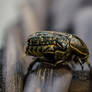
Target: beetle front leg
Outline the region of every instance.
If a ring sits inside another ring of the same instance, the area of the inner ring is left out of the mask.
[[[89,69],[91,70],[92,67],[91,66],[90,61],[89,63],[88,59],[81,59],[83,60],[80,60],[84,62],[82,64],[86,63],[87,64]]]
[[[82,63],[79,59],[79,63],[81,66],[83,72],[84,68]]]
[[[75,56],[74,57],[73,59],[75,63],[79,63],[81,65],[82,71],[84,70],[83,63],[80,61],[82,61],[79,57]]]

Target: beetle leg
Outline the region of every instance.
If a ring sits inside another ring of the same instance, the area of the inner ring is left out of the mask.
[[[79,58],[79,63],[81,66],[83,72],[84,68],[82,63]]]
[[[79,58],[79,64],[80,64],[82,69],[81,76],[81,81],[83,78],[83,71],[84,69],[83,64]]]
[[[53,66],[54,67],[57,65],[50,63],[46,62],[42,62],[42,63]]]
[[[62,60],[58,60],[60,61],[57,61],[55,65],[56,65],[64,62]]]
[[[71,69],[75,69],[76,68],[74,62],[69,62],[71,63],[67,63],[73,68]]]

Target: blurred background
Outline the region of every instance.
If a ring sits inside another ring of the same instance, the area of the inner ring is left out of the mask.
[[[55,0],[18,0],[0,0],[0,51],[2,54],[2,49],[9,43],[4,41],[6,40],[7,34],[13,33],[14,35],[14,30],[16,31],[17,27],[20,31],[21,30],[19,34],[23,34],[24,41],[28,35],[34,32],[34,31],[47,30],[53,30],[63,32],[73,33],[78,35],[79,37],[83,39],[83,40],[87,45],[89,49],[90,53],[90,61],[89,59],[90,63],[92,59],[92,45],[91,47],[92,41],[92,36],[91,38],[92,32],[92,0]],[[20,35],[20,39],[22,38]],[[11,32],[9,31],[12,30]],[[1,54],[0,56],[1,58]]]
[[[77,34],[80,38],[84,39],[83,40],[87,45],[89,49],[90,55],[89,61],[92,63],[92,23],[92,0],[19,0],[0,0],[0,63],[3,63],[2,58],[6,58],[7,66],[10,66],[5,70],[9,71],[11,70],[11,66],[14,65],[17,60],[17,58],[22,59],[23,57],[24,49],[24,43],[28,36],[33,33],[38,31],[47,30],[52,30],[62,32],[66,32],[74,34]],[[25,65],[25,71],[26,69],[27,68],[31,61]],[[78,66],[76,69],[80,70],[82,68]],[[88,70],[88,68],[85,64],[85,70]],[[4,54],[2,53],[5,52]],[[27,59],[26,61],[28,61]],[[0,67],[2,67],[1,65]]]

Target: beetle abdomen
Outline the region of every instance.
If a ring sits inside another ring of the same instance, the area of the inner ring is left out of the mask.
[[[30,36],[29,37],[28,41],[27,42],[26,50],[26,54],[39,57],[43,56],[46,57],[52,57],[57,59],[57,60],[61,58],[64,53],[66,53],[66,51],[69,45],[68,35],[64,33],[52,32],[47,32],[49,31],[45,32],[38,32]]]

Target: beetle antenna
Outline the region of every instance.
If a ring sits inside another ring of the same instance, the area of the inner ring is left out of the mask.
[[[83,73],[84,68],[82,63],[79,59],[80,66],[81,64],[82,71]]]

